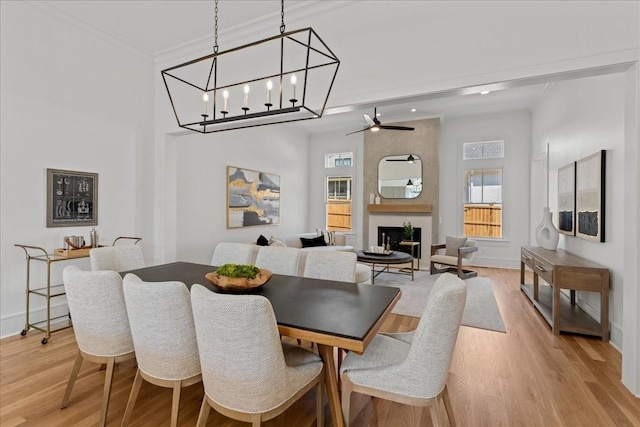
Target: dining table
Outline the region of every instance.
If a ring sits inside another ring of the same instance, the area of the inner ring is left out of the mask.
[[[272,305],[280,335],[295,339],[309,341],[317,344],[318,352],[325,366],[325,383],[333,426],[344,426],[339,389],[339,375],[334,358],[334,349],[339,349],[362,354],[402,295],[400,289],[393,287],[341,282],[337,281],[274,274],[265,285],[254,290],[249,293],[266,297]],[[208,282],[205,275],[216,270],[216,266],[186,262],[173,262],[122,272],[121,276],[131,273],[148,282],[179,281],[183,283],[189,288],[194,284],[201,284],[213,292],[226,293],[227,291]]]

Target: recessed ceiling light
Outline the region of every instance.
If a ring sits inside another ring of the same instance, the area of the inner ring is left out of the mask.
[[[411,112],[416,112],[416,110],[417,109],[413,108],[412,107]]]
[[[485,95],[490,93],[490,91],[488,90],[483,90],[485,91],[481,91],[480,94]]]

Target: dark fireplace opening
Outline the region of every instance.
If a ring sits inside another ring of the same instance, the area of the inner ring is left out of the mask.
[[[404,241],[404,231],[403,227],[378,227],[378,246],[386,246],[388,239],[391,250],[403,252],[411,254],[412,248],[411,246],[406,246],[400,245],[400,242]],[[421,243],[421,228],[414,228],[413,242]],[[418,248],[413,248],[414,253],[414,257],[420,259],[421,257],[422,243],[416,247]],[[384,232],[385,240],[383,243],[382,236]]]

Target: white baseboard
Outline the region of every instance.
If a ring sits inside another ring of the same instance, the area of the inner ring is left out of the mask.
[[[11,314],[6,316],[0,317],[0,338],[3,338],[20,334],[25,326],[26,317],[25,310],[17,313]],[[66,302],[61,302],[51,305],[51,317],[54,318],[68,314],[68,307]],[[46,320],[46,307],[40,307],[42,308],[32,309],[31,311],[29,320],[31,324]],[[41,332],[32,330],[32,333],[39,333]]]

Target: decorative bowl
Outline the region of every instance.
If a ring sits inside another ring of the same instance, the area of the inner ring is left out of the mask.
[[[260,269],[260,271],[253,279],[245,278],[234,278],[220,275],[216,272],[211,272],[206,274],[205,277],[211,284],[224,290],[239,292],[245,292],[257,289],[264,285],[272,276],[272,272],[266,269]]]

